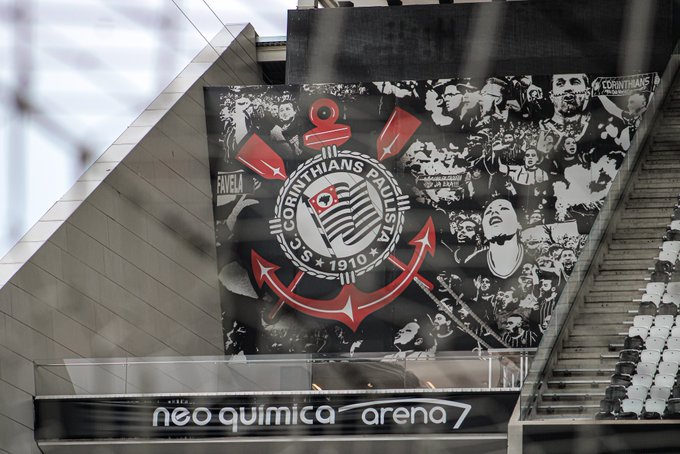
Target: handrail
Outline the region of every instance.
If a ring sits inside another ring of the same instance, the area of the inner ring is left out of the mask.
[[[334,386],[361,387],[365,385],[375,389],[399,389],[411,387],[417,382],[422,389],[465,388],[471,390],[492,389],[499,386],[505,389],[519,391],[531,359],[536,349],[502,349],[485,352],[459,354],[455,352],[427,359],[404,358],[366,357],[325,357],[288,355],[284,358],[240,357],[194,357],[78,359],[55,361],[35,362],[36,396],[147,393],[238,392],[278,392],[286,390],[308,391],[312,389],[322,389],[316,384],[326,381],[332,390]],[[348,371],[351,367],[350,375],[357,373],[369,381],[358,383],[359,376],[344,376]]]
[[[610,224],[631,183],[630,178],[636,168],[639,158],[649,145],[654,127],[669,94],[680,64],[680,57],[677,44],[643,117],[621,166],[612,184],[608,195],[592,227],[585,245],[552,313],[550,325],[544,333],[534,360],[531,365],[520,394],[520,420],[527,420],[538,397],[538,391],[548,370],[549,363],[561,342],[568,334],[567,328],[575,314],[574,308],[587,288],[587,277],[591,275],[591,268],[594,260],[603,247],[606,247],[608,235],[611,235]]]
[[[223,356],[137,357],[107,358],[75,358],[56,361],[52,359],[34,361],[34,367],[94,365],[122,365],[130,363],[139,364],[171,364],[194,363],[199,364],[203,363],[210,364],[218,363],[231,364],[259,364],[282,363],[290,364],[299,363],[338,361],[361,362],[369,360],[378,361],[385,360],[385,356],[391,352],[373,352],[369,353],[358,353],[353,356],[348,356],[341,354],[328,355],[306,354],[297,354],[261,355],[241,357]],[[501,356],[525,354],[534,354],[538,348],[499,348],[473,352],[467,351],[456,351],[438,352],[431,360],[444,360],[467,359]]]

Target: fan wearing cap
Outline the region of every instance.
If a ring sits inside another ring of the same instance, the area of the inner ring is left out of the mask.
[[[462,94],[462,101],[454,117],[454,121],[458,128],[462,132],[471,132],[476,131],[479,123],[482,117],[481,96],[479,88],[467,82],[455,85]]]

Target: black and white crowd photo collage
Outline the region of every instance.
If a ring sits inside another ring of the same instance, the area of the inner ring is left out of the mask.
[[[380,354],[386,359],[425,359],[441,352],[537,347],[565,284],[577,260],[659,80],[656,73],[616,76],[579,73],[351,84],[248,86],[205,89],[225,350],[228,355],[295,353],[338,355]]]

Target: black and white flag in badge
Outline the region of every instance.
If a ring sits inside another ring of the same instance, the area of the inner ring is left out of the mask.
[[[658,84],[656,72],[619,76],[577,73],[349,84],[207,88],[205,94],[225,347],[227,354],[384,352],[387,358],[427,358],[439,351],[536,347],[551,319],[552,311]]]
[[[332,250],[332,243],[337,238],[341,238],[344,245],[350,246],[355,244],[369,232],[373,230],[380,222],[381,216],[378,208],[379,204],[372,200],[369,191],[367,182],[363,181],[352,185],[342,182],[329,186],[307,200],[312,214],[316,224]]]

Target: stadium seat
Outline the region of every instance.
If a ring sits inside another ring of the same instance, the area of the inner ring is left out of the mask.
[[[665,250],[662,249],[660,253],[659,254],[658,260],[661,261],[670,263],[672,265],[676,262],[678,257],[678,253],[677,251]]]
[[[622,361],[629,361],[636,362],[636,363],[640,361],[640,351],[636,350],[621,350],[619,353],[619,360]]]
[[[645,348],[649,350],[655,350],[660,352],[664,349],[666,342],[666,338],[656,337],[647,337],[645,340]]]
[[[631,326],[628,331],[628,337],[634,337],[638,336],[644,340],[648,337],[648,329],[646,328],[635,326]]]
[[[654,282],[646,283],[645,292],[648,294],[662,296],[665,290],[666,285],[663,283]]]
[[[672,388],[675,383],[675,375],[671,375],[657,374],[654,378],[654,384],[659,386]],[[633,376],[633,383],[635,383],[635,376]]]
[[[669,329],[670,330],[673,326],[675,323],[675,317],[671,315],[657,315],[654,319],[654,326],[664,327]]]
[[[635,315],[633,322],[633,326],[645,328],[647,329],[651,328],[654,323],[655,319],[655,317],[648,315],[637,315],[636,317]],[[664,316],[667,317],[669,316]]]
[[[618,362],[615,366],[615,373],[618,374],[623,374],[631,376],[635,374],[636,372],[636,363],[630,362]]]
[[[624,349],[631,349],[642,350],[644,345],[644,340],[639,336],[635,336],[631,337],[629,336],[624,339]]]
[[[676,254],[680,254],[680,241],[665,241],[662,243],[661,250],[664,251],[675,252]]]
[[[680,336],[675,336],[671,335],[667,341],[667,346],[668,350],[673,350],[680,351]]]
[[[666,404],[666,400],[652,399],[647,399],[644,405],[644,409],[642,415],[641,415],[643,419],[661,419],[663,414],[665,413]]]
[[[663,361],[659,363],[658,368],[658,373],[660,374],[667,375],[671,375],[675,376],[677,374],[678,370],[678,363],[674,362],[671,362]]]
[[[656,363],[646,362],[639,362],[638,364],[637,362],[636,373],[643,375],[653,375],[657,372],[657,367]]]
[[[655,262],[654,267],[654,272],[657,273],[662,273],[666,274],[670,276],[671,274],[674,270],[674,266],[672,262],[671,261],[663,260],[660,259]]]
[[[653,385],[654,380],[653,376],[649,375],[635,374],[632,378],[631,382],[633,386],[640,386],[644,387],[648,389]]]
[[[680,364],[680,351],[676,350],[670,350],[666,349],[668,350],[664,350],[662,357],[664,361],[668,362],[672,362]]]
[[[643,362],[652,363],[656,366],[658,364],[661,358],[661,354],[659,351],[649,350],[642,350],[640,356],[640,361]]]
[[[598,412],[595,416],[596,421],[597,420],[613,420],[617,419],[615,414],[614,413],[606,412]]]
[[[644,405],[644,401],[635,399],[624,399],[621,403],[621,410],[619,414],[618,419],[637,419],[641,414],[643,410]]]
[[[671,337],[676,337],[680,338],[680,325],[676,325],[671,328]]]
[[[666,293],[662,296],[661,303],[669,304],[673,304],[676,306],[680,306],[680,295],[670,294],[671,293]]]
[[[627,397],[627,388],[623,386],[608,386],[605,391],[605,399],[614,399],[621,400]]]
[[[668,327],[652,326],[649,330],[648,335],[650,338],[654,338],[654,337],[666,340],[670,335],[670,330]]]
[[[622,374],[613,374],[610,379],[610,384],[613,385],[617,385],[625,387],[627,387],[631,385],[632,379],[630,376]]]
[[[639,400],[643,401],[646,400],[648,393],[648,388],[638,385],[630,385],[626,390],[626,395],[624,398]]]
[[[655,399],[663,400],[664,401],[668,400],[671,394],[671,388],[659,386],[654,384],[649,391],[650,398]]]
[[[651,275],[650,278],[652,282],[659,282],[668,283],[671,279],[671,274],[669,273],[662,272],[658,271],[654,271]]]
[[[680,282],[671,282],[667,284],[666,289],[666,293],[674,295],[680,295]]]
[[[657,313],[659,315],[670,315],[674,316],[678,315],[678,307],[676,304],[672,303],[663,303],[663,302],[658,306]]]
[[[664,417],[666,419],[680,419],[680,398],[672,398],[667,401],[666,405],[666,409]]]
[[[663,295],[664,294],[658,294],[646,293],[642,295],[641,302],[651,302],[658,306],[661,302]]]
[[[620,410],[621,401],[617,399],[609,399],[605,398],[600,401],[600,413],[618,413]]]
[[[638,308],[638,314],[641,315],[647,315],[656,316],[657,314],[658,309],[656,304],[650,301],[644,301],[642,302],[641,302]]]

